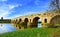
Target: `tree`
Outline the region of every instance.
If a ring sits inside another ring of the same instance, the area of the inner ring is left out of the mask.
[[[60,7],[60,2],[59,4],[60,0],[51,0],[50,5],[50,10],[58,10],[59,13],[60,11],[59,12]]]

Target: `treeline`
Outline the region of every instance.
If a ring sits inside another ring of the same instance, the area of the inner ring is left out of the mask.
[[[0,23],[11,23],[11,19],[3,19],[5,20],[0,20]]]

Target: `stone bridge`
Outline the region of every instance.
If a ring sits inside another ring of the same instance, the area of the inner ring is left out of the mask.
[[[39,23],[41,23],[42,24],[42,27],[47,27],[47,25],[46,24],[48,24],[49,25],[49,23],[52,23],[53,24],[55,23],[55,19],[57,22],[58,18],[60,18],[60,13],[56,12],[56,11],[50,11],[50,12],[42,12],[43,13],[31,14],[32,15],[20,16],[21,17],[13,18],[13,19],[11,19],[12,21],[11,21],[14,24],[14,26],[18,28],[21,29],[21,28],[29,28],[30,27],[30,28],[37,27],[38,21],[40,19]],[[25,27],[22,26],[20,26],[20,23],[22,23],[22,22],[24,23]],[[17,23],[19,23],[17,24]],[[60,21],[60,20],[59,20]],[[19,24],[19,25],[18,25]]]

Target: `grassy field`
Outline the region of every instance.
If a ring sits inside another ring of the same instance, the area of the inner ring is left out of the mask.
[[[20,30],[17,30],[15,31],[2,34],[0,34],[0,37],[59,37],[60,35],[60,28],[34,28],[30,29]]]

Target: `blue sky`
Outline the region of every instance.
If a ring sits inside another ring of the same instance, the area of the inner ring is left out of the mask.
[[[36,13],[43,12],[47,10],[49,6],[50,0],[0,0],[0,17],[9,18],[9,19],[12,18],[19,17],[20,16],[32,14]],[[15,29],[10,25],[4,25],[1,27],[0,25],[0,34],[2,32],[6,32],[10,30],[11,30]]]
[[[0,0],[0,17],[9,18],[14,18],[20,16],[31,14],[41,12],[46,11],[48,8],[50,0]]]

